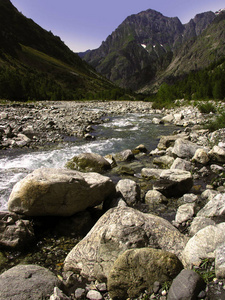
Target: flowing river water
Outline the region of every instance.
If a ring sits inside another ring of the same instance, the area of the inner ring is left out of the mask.
[[[93,134],[95,135],[96,139],[92,141],[78,140],[71,141],[61,147],[45,151],[32,151],[28,152],[22,151],[18,152],[8,151],[0,151],[0,210],[4,210],[7,209],[7,202],[12,189],[15,184],[29,173],[38,168],[43,167],[60,168],[65,166],[65,163],[75,155],[82,153],[89,152],[97,153],[103,155],[116,153],[126,149],[133,149],[140,144],[144,144],[149,151],[156,148],[160,135],[167,135],[172,133],[176,127],[172,126],[156,125],[152,123],[153,118],[159,116],[154,114],[137,114],[134,113],[121,116],[113,117],[109,118],[108,121],[94,127],[95,130]]]

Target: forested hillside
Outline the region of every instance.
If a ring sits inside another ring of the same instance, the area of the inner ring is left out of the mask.
[[[69,99],[84,99],[88,93],[106,92],[110,93],[112,89],[117,88],[111,82],[99,74],[76,54],[69,49],[61,40],[60,38],[43,29],[30,19],[27,18],[14,7],[9,0],[0,0],[0,98],[15,100],[43,100],[48,99],[52,100]]]

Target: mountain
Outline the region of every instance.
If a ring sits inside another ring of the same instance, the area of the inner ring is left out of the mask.
[[[54,100],[67,99],[77,99],[85,97],[85,94],[89,92],[98,92],[114,88],[116,86],[99,74],[76,54],[69,49],[61,40],[60,38],[45,30],[30,19],[26,17],[15,8],[9,0],[0,0],[0,98],[6,98],[14,100],[43,99],[50,99]]]
[[[214,20],[216,18],[216,14],[212,12],[206,12],[197,15],[186,24],[182,24],[178,17],[172,18],[166,17],[156,11],[150,9],[127,17],[121,25],[110,35],[107,38],[98,49],[90,51],[84,56],[84,60],[93,66],[96,70],[121,87],[136,90],[151,90],[151,86],[160,78],[161,80],[165,71],[169,70],[164,74],[171,75],[170,68],[174,72],[178,63],[181,69],[181,65],[178,60],[184,55],[186,44],[190,48],[190,43],[197,40]]]

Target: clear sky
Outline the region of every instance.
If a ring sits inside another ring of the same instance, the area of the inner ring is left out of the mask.
[[[52,32],[60,37],[71,50],[78,52],[98,48],[101,44],[124,20],[128,16],[132,14],[136,14],[144,10],[151,9],[161,12],[164,16],[173,17],[178,17],[184,25],[198,13],[205,12],[210,10],[214,12],[221,8],[225,8],[225,4],[224,0],[151,0],[11,0],[14,6],[27,17],[32,19],[38,24],[45,29]]]

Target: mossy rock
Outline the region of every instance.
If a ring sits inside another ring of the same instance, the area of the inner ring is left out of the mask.
[[[73,157],[73,158],[66,163],[66,168],[83,172],[92,172],[103,173],[108,170],[112,168],[109,162],[104,158],[101,155],[93,153],[84,153]]]
[[[172,281],[180,272],[183,268],[182,264],[175,254],[158,249],[148,248],[142,248],[138,249],[130,249],[121,254],[114,263],[113,267],[109,273],[108,282],[109,295],[113,299],[121,300],[129,298],[137,298],[142,292],[146,290],[151,293],[153,292],[153,286],[155,281],[159,281],[161,284]]]
[[[115,168],[115,172],[118,174],[122,174],[120,175],[124,174],[127,175],[134,176],[135,173],[133,169],[129,167],[125,166],[120,166]]]

